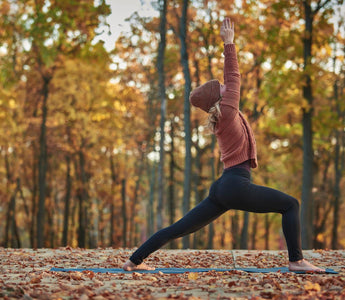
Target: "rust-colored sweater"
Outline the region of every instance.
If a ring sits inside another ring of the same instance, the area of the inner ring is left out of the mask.
[[[257,159],[256,144],[253,132],[248,122],[239,110],[241,76],[240,76],[235,45],[233,44],[226,44],[224,47],[224,54],[225,58],[224,65],[224,83],[226,86],[226,90],[223,95],[220,106],[222,116],[221,117],[217,124],[215,132],[220,149],[221,155],[221,160],[224,164],[224,168],[228,168],[249,160],[251,168],[257,168]]]

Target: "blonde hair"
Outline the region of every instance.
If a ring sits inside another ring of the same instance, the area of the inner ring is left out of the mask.
[[[215,129],[217,124],[221,117],[220,103],[221,99],[220,99],[211,107],[208,113],[209,113],[207,127],[212,131],[210,132],[215,133]]]

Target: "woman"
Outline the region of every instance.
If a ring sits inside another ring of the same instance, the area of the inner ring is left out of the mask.
[[[222,175],[211,187],[208,197],[174,224],[157,232],[135,251],[127,262],[123,265],[123,269],[128,271],[139,270],[155,270],[142,262],[145,258],[171,240],[181,237],[196,231],[208,224],[230,209],[236,209],[260,213],[277,212],[282,214],[282,226],[287,245],[289,258],[289,271],[306,271],[325,272],[325,270],[314,266],[303,258],[301,244],[299,210],[299,202],[294,198],[277,190],[255,185],[250,182],[250,168],[257,168],[256,146],[254,136],[250,126],[239,109],[240,93],[240,76],[235,46],[233,42],[234,38],[234,23],[230,23],[230,19],[226,18],[223,22],[220,35],[224,43],[224,85],[220,84],[218,80],[212,80],[195,89],[190,96],[191,104],[209,113],[209,125],[216,136],[219,144],[221,155],[221,160],[224,164],[224,170]]]

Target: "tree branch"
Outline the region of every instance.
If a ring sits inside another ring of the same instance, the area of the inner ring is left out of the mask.
[[[323,8],[330,2],[332,1],[330,0],[325,0],[322,4],[322,0],[319,0],[317,4],[317,6],[315,10],[313,12],[312,10],[312,15],[315,16],[318,12],[319,10]]]

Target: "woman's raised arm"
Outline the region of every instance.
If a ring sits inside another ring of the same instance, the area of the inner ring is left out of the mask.
[[[226,87],[223,97],[222,104],[231,106],[236,109],[239,109],[240,93],[240,86],[241,84],[239,68],[235,46],[233,42],[234,40],[234,23],[229,18],[225,18],[221,27],[220,35],[224,43],[224,54],[225,58],[224,63],[224,83]]]

